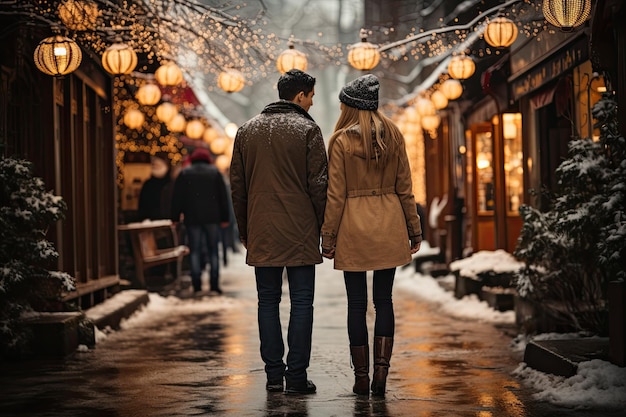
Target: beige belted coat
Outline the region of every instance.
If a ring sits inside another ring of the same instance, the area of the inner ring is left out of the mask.
[[[407,154],[403,144],[398,155],[391,157],[384,168],[369,171],[358,127],[336,138],[329,150],[329,179],[326,208],[322,232],[322,248],[327,249],[335,248],[334,269],[348,271],[367,271],[385,269],[407,264],[411,261],[410,240],[421,241],[421,226],[412,189],[411,177]],[[371,163],[370,169],[374,169],[375,164]]]

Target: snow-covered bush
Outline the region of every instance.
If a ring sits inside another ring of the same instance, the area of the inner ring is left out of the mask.
[[[46,190],[42,179],[33,176],[31,163],[25,160],[0,157],[0,355],[18,352],[29,336],[20,324],[23,317],[32,313],[52,300],[58,300],[64,292],[73,290],[75,285],[73,278],[66,273],[48,270],[55,265],[58,254],[52,243],[45,239],[47,229],[57,221],[63,218],[67,208],[65,202],[61,198]]]
[[[599,142],[588,138],[573,140],[569,143],[568,158],[557,168],[558,187],[551,199],[551,206],[545,213],[526,205],[520,208],[523,224],[515,255],[526,264],[517,277],[517,285],[520,295],[541,304],[545,308],[555,307],[553,315],[562,319],[575,329],[601,334],[607,333],[607,287],[610,280],[623,280],[626,276],[626,212],[626,141],[619,134],[617,123],[617,105],[611,94],[604,94],[601,100],[594,106],[593,113],[601,132]]]

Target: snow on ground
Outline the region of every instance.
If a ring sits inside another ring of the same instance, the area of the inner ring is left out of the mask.
[[[429,302],[437,304],[443,312],[454,317],[461,318],[469,318],[486,322],[497,323],[506,323],[513,324],[515,321],[515,313],[512,311],[500,312],[493,309],[484,301],[479,300],[477,296],[473,295],[464,298],[460,300],[455,298],[453,293],[444,289],[437,280],[429,276],[416,273],[411,267],[404,269],[398,268],[396,276],[395,286],[400,289],[412,292],[420,299]],[[449,275],[443,278],[437,278],[441,281],[446,280],[454,280],[454,275]]]
[[[553,375],[537,371],[522,363],[512,374],[521,379],[524,384],[536,390],[535,399],[548,402],[564,407],[582,409],[600,408],[615,409],[626,409],[626,368],[622,368],[605,361],[595,359],[589,361],[581,362],[578,366],[577,374],[568,378]]]
[[[626,368],[621,368],[606,361],[593,360],[579,363],[577,375],[567,378],[537,371],[529,367],[523,361],[513,373],[523,384],[536,390],[536,399],[569,408],[584,409],[591,408],[622,409],[626,408]],[[395,285],[397,289],[413,292],[419,299],[434,303],[445,313],[455,317],[493,323],[515,323],[515,315],[513,311],[501,312],[493,310],[486,302],[478,300],[475,295],[467,296],[462,299],[456,299],[453,293],[444,289],[438,282],[455,279],[453,275],[440,278],[415,273],[413,268],[398,268]],[[575,333],[561,334],[550,333],[537,335],[533,339],[574,339],[581,336]],[[523,351],[530,338],[520,335],[512,342],[511,349]],[[470,264],[468,261],[467,265],[473,265],[475,271],[486,266],[484,262]],[[514,262],[506,264],[515,268]]]
[[[537,391],[535,396],[539,400],[570,408],[591,408],[624,409],[626,405],[626,370],[601,359],[579,363],[577,376],[566,378],[540,372],[528,367],[525,363],[521,363],[513,373],[521,382]],[[515,324],[515,315],[513,311],[503,312],[496,311],[473,295],[456,300],[452,292],[445,290],[439,283],[447,280],[450,285],[454,279],[454,275],[438,278],[416,273],[412,267],[397,269],[395,284],[395,290],[412,292],[419,299],[435,304],[441,311],[454,317],[492,323]],[[181,300],[175,297],[164,297],[151,292],[149,304],[121,324],[122,329],[131,329],[140,326],[147,321],[153,321],[155,316],[171,314],[172,308],[181,309],[190,313],[200,311],[216,311],[241,306],[242,300],[237,300],[227,297],[211,297],[211,302],[198,302],[204,299]],[[249,274],[251,270],[244,262],[245,254],[233,254],[227,272]],[[534,337],[538,339],[557,339],[583,337],[576,334],[543,334]],[[522,351],[530,338],[520,335],[511,343],[511,349]],[[480,262],[471,264],[474,271],[488,267],[485,261],[486,257]],[[104,338],[108,329],[101,331],[97,329],[97,338]],[[514,268],[517,264],[503,261],[500,257],[500,263]],[[329,267],[323,265],[317,268]]]

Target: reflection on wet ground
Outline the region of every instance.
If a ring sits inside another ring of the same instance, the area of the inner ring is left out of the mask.
[[[591,417],[616,415],[560,409],[532,401],[528,392],[510,375],[522,358],[508,347],[515,329],[505,332],[489,324],[455,319],[441,314],[433,307],[399,291],[394,294],[396,310],[396,335],[386,398],[357,397],[351,392],[353,380],[345,324],[346,307],[342,276],[327,262],[317,268],[314,339],[309,377],[318,385],[318,393],[310,396],[292,396],[264,391],[265,377],[259,351],[256,317],[256,299],[253,270],[243,265],[243,255],[235,255],[222,273],[223,296],[151,298],[150,306],[125,324],[123,330],[112,333],[94,349],[57,360],[42,360],[0,365],[0,416],[144,417],[161,416],[216,416],[319,417],[338,416],[373,417],[399,416],[424,417],[545,417],[564,416]],[[289,312],[286,293],[280,315],[285,319]]]

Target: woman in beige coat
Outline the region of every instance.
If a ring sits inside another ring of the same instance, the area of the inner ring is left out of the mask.
[[[354,393],[361,395],[369,395],[369,347],[366,317],[367,303],[366,271],[373,271],[373,301],[376,314],[374,332],[374,370],[371,387],[372,395],[384,395],[393,342],[395,324],[392,297],[392,289],[396,267],[411,262],[411,254],[419,251],[422,232],[413,194],[409,165],[402,134],[392,121],[378,111],[379,81],[371,74],[360,77],[346,85],[340,92],[341,112],[329,144],[329,177],[326,208],[322,232],[322,255],[333,260],[335,269],[343,270],[348,300],[348,330],[350,349],[355,375]]]

